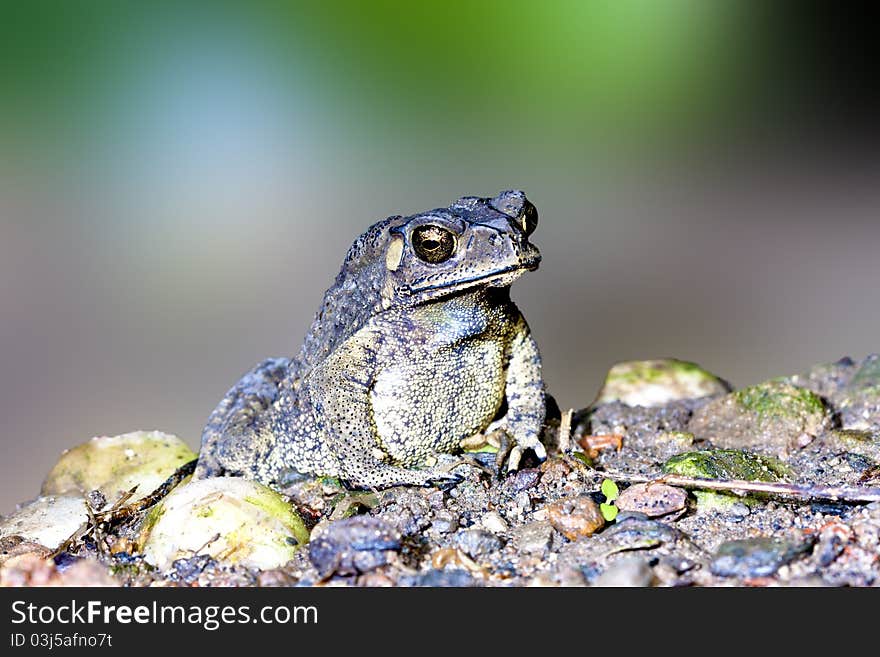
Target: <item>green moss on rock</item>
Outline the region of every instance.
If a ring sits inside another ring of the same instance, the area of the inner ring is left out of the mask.
[[[298,547],[308,541],[309,533],[301,519],[283,497],[266,486],[242,478],[219,477],[182,484],[149,512],[141,528],[138,543],[147,562],[163,570],[169,568],[175,560],[206,553],[219,561],[252,568],[267,569],[278,567],[290,560]]]
[[[663,467],[664,472],[692,478],[705,479],[759,481],[770,482],[778,481],[788,475],[788,469],[777,459],[738,450],[700,450],[677,455],[667,460]],[[698,490],[693,492],[699,512],[717,511],[726,512],[738,503],[754,506],[761,503],[760,496],[753,495],[742,497],[732,494],[713,491],[702,491]]]
[[[656,407],[677,400],[703,397],[730,392],[730,386],[720,378],[704,370],[695,363],[673,359],[656,359],[650,360],[625,362],[616,364],[609,370],[602,388],[595,403],[600,404],[618,401],[630,406]]]
[[[133,499],[140,499],[153,491],[181,466],[195,458],[196,454],[178,437],[157,431],[139,431],[111,437],[106,436],[96,437],[65,452],[49,473],[42,486],[41,495],[84,495],[93,490],[99,490],[112,502],[125,492],[137,486]]]
[[[694,451],[677,455],[667,460],[663,466],[664,472],[695,478],[775,482],[786,476],[788,472],[787,468],[777,459],[740,450],[716,449]]]
[[[780,380],[774,380],[746,388],[711,401],[696,410],[687,427],[700,439],[707,440],[717,447],[733,449],[752,449],[784,456],[821,434],[830,426],[830,415],[822,399],[811,391]]]
[[[781,418],[794,418],[814,416],[823,417],[825,412],[824,404],[818,396],[809,390],[778,381],[773,381],[735,391],[732,396],[741,407],[748,412],[756,414],[760,422],[770,421]]]
[[[874,386],[880,387],[880,355],[873,354],[864,360],[850,382],[849,388],[858,388]]]

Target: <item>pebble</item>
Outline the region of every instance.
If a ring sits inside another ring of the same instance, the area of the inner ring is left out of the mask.
[[[518,552],[526,554],[536,554],[540,555],[546,552],[549,548],[551,543],[553,527],[547,522],[542,521],[528,523],[515,528],[513,531],[513,538],[514,544]]]
[[[540,469],[534,468],[530,468],[517,471],[509,480],[508,486],[512,492],[517,493],[533,488],[540,481],[541,475]]]
[[[676,400],[696,398],[726,393],[732,388],[727,383],[692,363],[675,359],[654,359],[656,360],[633,361],[615,364],[609,371],[597,399],[597,405],[618,401],[630,406],[657,407]]]
[[[507,523],[498,512],[492,511],[483,515],[481,519],[482,524],[485,529],[495,534],[502,534],[508,531],[509,527]]]
[[[802,539],[793,539],[777,537],[758,537],[754,538],[729,541],[722,544],[718,549],[710,564],[710,569],[713,574],[723,577],[739,577],[743,578],[772,576],[783,565],[791,562],[803,555],[810,549],[812,542]]]
[[[455,543],[463,552],[472,558],[479,558],[501,549],[503,543],[496,535],[485,530],[472,528],[460,531],[455,535]]]
[[[686,507],[687,494],[685,490],[664,484],[654,483],[643,483],[632,485],[621,493],[614,504],[622,511],[631,511],[644,513],[647,517],[659,517],[682,510]]]
[[[606,568],[604,572],[593,582],[593,586],[600,587],[648,587],[652,585],[655,579],[653,571],[645,559],[633,556],[626,556],[619,558]]]
[[[442,509],[435,512],[433,520],[431,525],[434,530],[440,533],[448,533],[457,529],[459,524],[457,515],[446,509]]]
[[[586,495],[578,497],[562,499],[547,506],[548,518],[551,526],[572,541],[582,537],[591,535],[604,526],[605,521],[600,511],[599,505]]]
[[[18,536],[32,542],[37,543],[53,550],[80,528],[89,519],[84,498],[69,496],[45,496],[36,499],[0,521],[0,538]]]
[[[59,569],[52,560],[42,557],[35,553],[27,553],[9,559],[0,570],[0,587],[32,587],[41,586],[92,587],[113,587],[121,585],[111,575],[108,568],[95,561],[80,558],[63,570]]]
[[[461,569],[446,569],[442,570],[432,569],[418,575],[401,577],[399,581],[399,585],[417,587],[456,587],[456,588],[477,586],[477,582],[471,574],[467,570]]]
[[[0,568],[7,561],[12,558],[25,554],[34,554],[41,558],[46,558],[51,554],[52,550],[38,543],[26,540],[20,536],[17,535],[0,538]]]
[[[384,565],[392,559],[395,552],[401,549],[400,534],[388,523],[379,517],[367,516],[356,516],[351,518],[327,523],[322,532],[309,543],[309,558],[323,580],[335,574],[342,575],[353,575],[367,572]]]
[[[527,491],[523,490],[515,495],[514,502],[517,508],[522,512],[526,512],[532,510],[532,499]]]

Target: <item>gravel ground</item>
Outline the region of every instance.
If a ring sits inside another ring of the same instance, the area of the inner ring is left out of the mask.
[[[525,457],[520,472],[500,473],[492,450],[442,458],[462,481],[446,489],[401,487],[377,492],[350,492],[331,480],[306,480],[282,491],[312,534],[284,566],[264,569],[234,565],[216,555],[196,553],[160,571],[145,562],[138,546],[141,515],[99,534],[91,534],[61,552],[0,529],[0,583],[7,585],[70,584],[78,585],[240,586],[603,586],[870,586],[880,583],[880,504],[817,500],[797,501],[763,495],[742,496],[682,489],[660,483],[627,485],[635,478],[662,478],[664,471],[689,476],[739,478],[817,485],[880,486],[880,360],[875,355],[858,362],[847,359],[744,390],[645,406],[630,405],[599,395],[604,403],[573,413],[570,432],[560,431],[558,415],[549,424],[544,439],[550,457],[542,464]]]

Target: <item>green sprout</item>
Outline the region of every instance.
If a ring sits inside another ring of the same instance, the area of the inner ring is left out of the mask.
[[[601,493],[606,497],[606,502],[600,504],[600,510],[606,521],[611,522],[617,517],[619,510],[613,503],[617,498],[619,494],[619,488],[612,480],[605,478],[601,485]]]

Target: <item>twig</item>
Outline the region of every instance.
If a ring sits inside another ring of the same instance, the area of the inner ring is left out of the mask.
[[[782,497],[809,501],[822,500],[856,504],[880,501],[880,488],[855,486],[818,486],[798,484],[736,480],[699,479],[671,474],[654,477],[621,473],[596,471],[597,475],[628,483],[661,483],[691,489],[718,490],[741,494],[752,493],[765,493]]]
[[[561,414],[561,418],[558,433],[558,448],[562,453],[566,453],[570,450],[571,440],[572,417],[574,412],[573,409],[569,409]]]
[[[136,492],[137,486],[123,493],[117,501],[106,511],[94,512],[87,503],[88,519],[50,555],[52,559],[80,542],[87,536],[96,532],[104,533],[114,526],[153,506],[170,493],[173,488],[194,472],[197,460],[195,459],[180,467],[157,488],[146,496],[129,504],[125,504]]]

